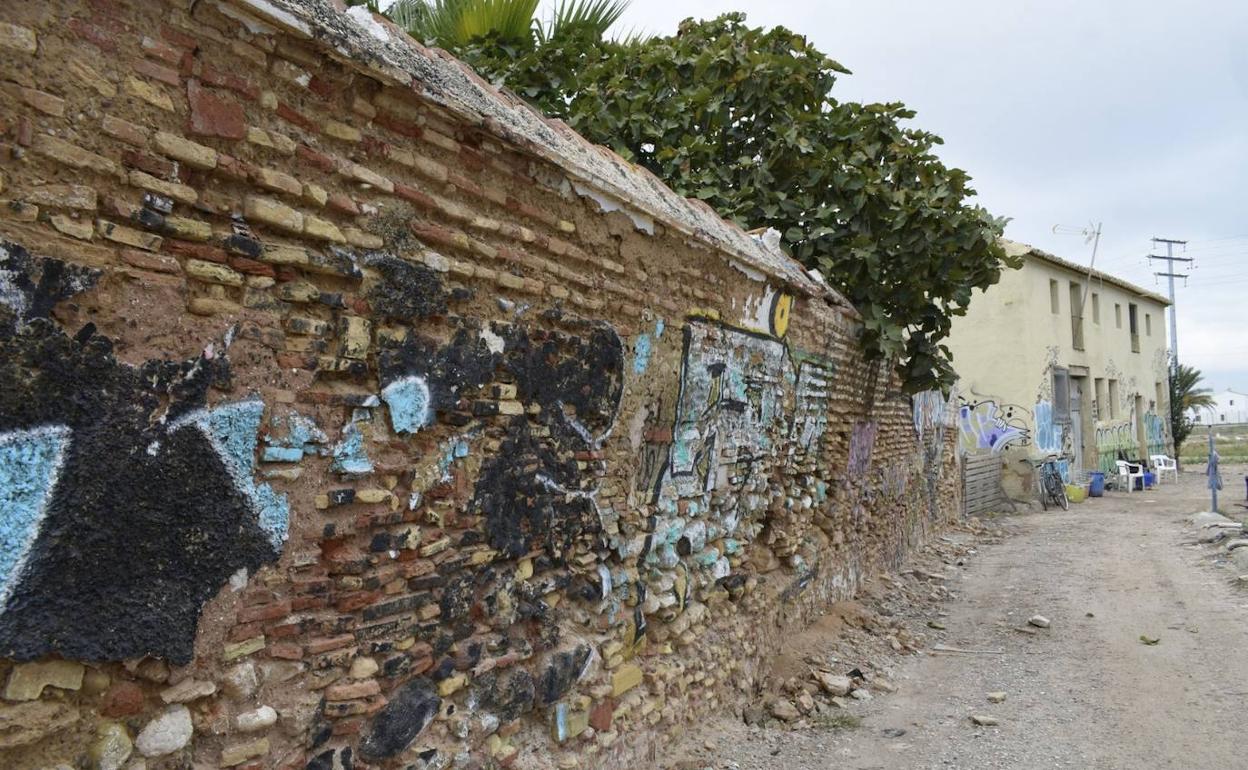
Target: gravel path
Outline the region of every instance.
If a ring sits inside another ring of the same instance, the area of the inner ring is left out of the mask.
[[[675,763],[684,767],[804,770],[818,768],[1248,768],[1248,759],[1239,745],[1248,701],[1248,595],[1233,586],[1231,572],[1214,569],[1210,557],[1220,546],[1194,546],[1184,516],[1208,507],[1203,475],[1192,472],[1153,492],[1111,495],[1072,507],[1070,512],[1027,513],[1004,518],[1005,537],[998,544],[984,546],[948,586],[955,595],[937,621],[947,629],[929,635],[927,654],[898,658],[891,678],[899,691],[850,706],[861,726],[808,726],[798,729],[746,727],[739,719],[725,717],[694,737],[700,757]],[[1228,469],[1223,513],[1239,498],[1242,469]],[[1018,631],[1034,613],[1048,617],[1052,627],[1030,633]],[[967,654],[932,654],[932,643],[981,652]],[[971,714],[994,717],[999,726],[980,727],[971,723]],[[989,703],[986,693],[1005,691],[1005,702]],[[1142,643],[1141,635],[1161,640],[1153,646]]]

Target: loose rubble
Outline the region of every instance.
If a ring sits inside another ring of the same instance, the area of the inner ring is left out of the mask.
[[[977,544],[994,540],[997,531],[973,518],[918,550],[904,571],[878,575],[853,602],[843,602],[831,607],[822,624],[817,620],[808,631],[792,639],[785,653],[777,658],[771,677],[763,679],[754,705],[745,707],[739,716],[752,731],[771,730],[852,729],[859,720],[852,712],[874,698],[898,691],[893,670],[899,656],[920,654],[938,644],[945,626],[927,619],[939,615],[942,604],[955,597],[959,571],[976,552]],[[731,768],[731,764],[708,765],[709,757],[717,753],[719,744],[711,740],[712,750],[691,736],[686,752],[705,759],[684,758],[662,766],[671,769]],[[989,693],[989,702],[1003,702],[1006,693]],[[996,724],[995,718],[984,716],[985,724]],[[905,729],[890,728],[900,736]]]

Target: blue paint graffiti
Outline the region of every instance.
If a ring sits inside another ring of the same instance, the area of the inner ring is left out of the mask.
[[[2,611],[16,583],[30,549],[39,531],[48,499],[55,487],[71,432],[68,427],[58,426],[9,433],[0,437],[0,611]]]
[[[414,433],[431,423],[430,390],[424,377],[412,375],[399,378],[388,384],[381,392],[381,396],[389,408],[392,426],[396,433]]]
[[[257,484],[254,479],[257,439],[264,410],[264,401],[255,399],[192,412],[170,425],[170,433],[189,424],[195,426],[208,438],[238,490],[247,497],[258,517],[259,526],[267,533],[274,548],[279,551],[287,536],[290,512],[288,500],[266,483]]]
[[[651,335],[643,332],[638,337],[634,347],[634,354],[633,369],[635,374],[639,375],[644,373],[648,367],[653,351],[653,344]],[[665,328],[665,323],[663,318],[656,319],[653,337],[654,341],[661,338]]]
[[[1035,428],[1033,443],[1039,451],[1047,453],[1057,453],[1062,451],[1062,427],[1053,421],[1053,409],[1051,403],[1046,401],[1038,401],[1033,412]]]
[[[644,373],[648,366],[652,353],[652,344],[650,335],[646,333],[641,333],[637,339],[634,348],[634,358],[633,367],[634,373],[639,375]]]
[[[967,451],[983,449],[1000,452],[1010,446],[1026,446],[1030,437],[1025,420],[1025,410],[1013,405],[1002,405],[990,399],[960,406],[958,413],[961,446]]]
[[[364,448],[364,436],[357,426],[354,419],[343,428],[341,441],[333,447],[333,461],[330,468],[336,472],[352,476],[372,474],[374,467]]]
[[[314,455],[321,451],[319,446],[327,441],[327,436],[311,419],[298,414],[290,414],[285,420],[286,434],[283,438],[267,437],[261,460],[265,462],[282,462],[291,463],[301,461],[305,455]],[[275,426],[279,426],[281,422],[276,417],[270,422]]]

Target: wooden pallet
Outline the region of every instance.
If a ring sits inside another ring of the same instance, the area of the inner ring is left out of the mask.
[[[996,454],[965,454],[962,468],[963,478],[963,509],[964,517],[990,511],[998,511],[1007,507],[1011,510],[1015,510],[1015,506],[1005,493],[1002,486],[1002,468],[1001,457]]]

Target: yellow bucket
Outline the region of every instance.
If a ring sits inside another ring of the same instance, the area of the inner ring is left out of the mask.
[[[1072,503],[1082,503],[1085,499],[1087,495],[1087,490],[1084,486],[1067,484],[1065,488],[1068,499]]]

